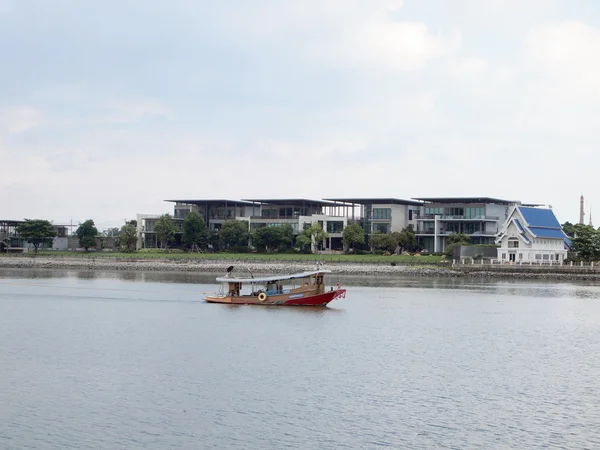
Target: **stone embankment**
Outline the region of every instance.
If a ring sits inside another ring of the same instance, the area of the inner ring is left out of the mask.
[[[317,269],[316,262],[282,261],[217,260],[155,259],[133,259],[101,257],[96,258],[92,257],[16,257],[0,257],[0,268],[68,269],[87,270],[122,271],[152,271],[175,272],[204,272],[225,273],[227,267],[234,265],[238,275],[249,270],[256,274],[283,273],[312,270]],[[326,264],[325,268],[339,274],[372,275],[439,276],[461,276],[458,272],[451,269],[432,265],[428,266],[398,265],[338,262],[331,262]]]
[[[228,266],[235,265],[238,276],[250,269],[255,275],[262,274],[289,273],[316,269],[316,262],[244,260],[208,260],[121,258],[101,257],[50,257],[46,256],[30,257],[0,257],[0,268],[49,269],[124,271],[198,272],[224,274]],[[593,280],[600,281],[600,267],[554,266],[550,267],[538,266],[497,266],[457,265],[450,267],[431,265],[397,265],[354,262],[328,262],[325,267],[335,273],[349,275],[403,276],[412,277],[462,277],[485,278],[536,279],[561,280]]]

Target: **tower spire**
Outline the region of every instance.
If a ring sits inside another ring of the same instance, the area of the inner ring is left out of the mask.
[[[589,226],[592,226],[593,228],[592,219],[592,209],[590,204],[589,224]]]
[[[582,226],[584,223],[584,197],[585,196],[581,195],[580,200],[580,213],[579,222]]]

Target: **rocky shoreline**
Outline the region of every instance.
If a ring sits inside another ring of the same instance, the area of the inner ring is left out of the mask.
[[[301,271],[313,270],[317,267],[315,262],[282,261],[190,260],[162,260],[102,258],[73,258],[61,257],[57,258],[45,257],[0,257],[0,268],[47,269],[70,269],[116,271],[148,271],[225,273],[227,267],[233,265],[237,267],[239,272],[249,270],[257,274],[286,273]],[[441,276],[460,276],[461,274],[449,268],[434,266],[430,267],[424,266],[370,264],[358,263],[336,263],[327,263],[325,268],[339,274],[356,275],[382,275]]]
[[[225,273],[227,267],[234,264],[240,273],[249,270],[256,274],[292,273],[298,271],[314,270],[316,266],[315,262],[281,261],[189,260],[163,259],[159,260],[143,259],[56,257],[0,257],[0,268],[92,270],[113,271],[184,272]],[[539,267],[535,269],[516,267],[512,268],[500,267],[495,268],[466,266],[455,268],[436,266],[429,266],[373,264],[353,262],[330,262],[325,267],[335,273],[345,275],[365,275],[415,277],[460,277],[526,279],[581,280],[600,281],[600,271],[591,271],[572,267],[561,270]]]

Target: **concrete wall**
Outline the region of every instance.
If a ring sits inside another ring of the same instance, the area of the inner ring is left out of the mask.
[[[459,246],[454,249],[452,258],[456,260],[460,260],[468,258],[485,259],[497,259],[497,249],[494,247],[470,246]]]
[[[69,238],[65,237],[62,238],[56,237],[54,239],[53,237],[52,249],[55,250],[68,250],[69,246]]]

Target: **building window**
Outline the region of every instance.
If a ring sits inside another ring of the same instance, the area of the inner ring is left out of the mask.
[[[470,219],[481,218],[485,216],[485,208],[483,207],[468,207],[470,208],[465,208],[465,217],[466,219]]]
[[[409,216],[408,220],[410,221],[413,220],[413,210],[411,209],[409,209],[408,214],[409,212]]]
[[[391,224],[387,223],[382,223],[380,224],[374,224],[373,227],[375,233],[386,233],[386,234],[391,232]]]
[[[374,208],[372,218],[375,220],[387,220],[391,219],[391,208]]]
[[[341,233],[343,229],[343,221],[327,221],[327,232],[330,233]]]
[[[425,208],[425,214],[428,215],[442,215],[443,213],[443,208],[437,208],[427,207],[429,208]]]
[[[519,253],[519,260],[522,260],[523,258],[523,254],[521,253]]]
[[[540,254],[536,254],[535,257],[536,260],[540,260],[542,259],[542,255]]]

